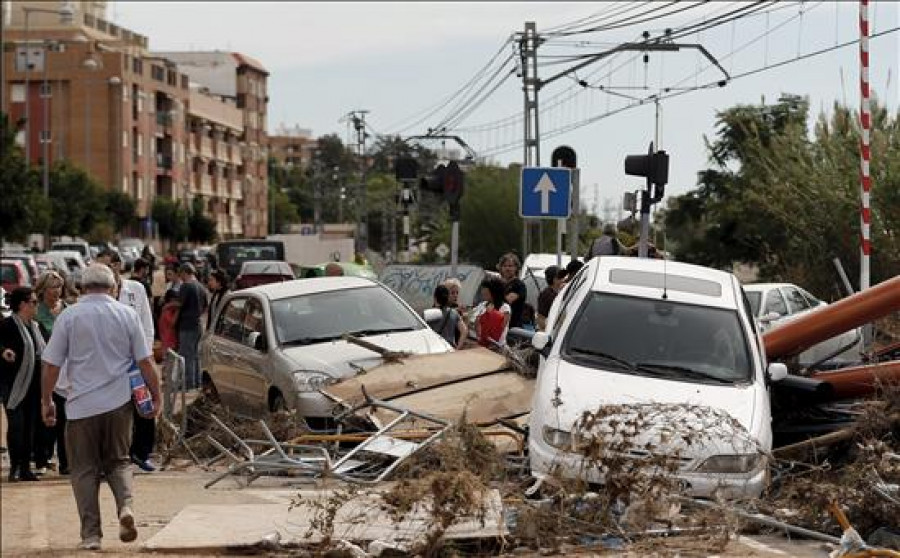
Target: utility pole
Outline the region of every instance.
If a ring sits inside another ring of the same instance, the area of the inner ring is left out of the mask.
[[[540,40],[536,30],[536,22],[526,22],[524,31],[520,36],[521,73],[522,73],[524,100],[524,143],[523,166],[540,166],[540,147],[539,124],[538,95],[541,84],[537,76],[537,48]],[[529,220],[523,218],[523,225],[522,256],[525,257],[529,252]]]
[[[367,175],[366,148],[365,144],[367,137],[365,118],[369,110],[354,110],[347,114],[341,121],[349,120],[352,124],[357,136],[356,144],[358,160],[360,167],[360,187],[358,209],[357,251],[364,254],[368,247],[368,231],[367,189],[366,185]]]

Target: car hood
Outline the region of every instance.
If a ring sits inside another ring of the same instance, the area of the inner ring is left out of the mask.
[[[311,370],[320,371],[336,378],[342,379],[354,376],[363,369],[368,370],[383,363],[381,356],[373,351],[343,340],[336,340],[327,342],[304,346],[290,347],[283,349],[285,356],[295,363],[297,370]],[[416,331],[392,333],[362,337],[361,339],[392,351],[403,351],[414,354],[431,354],[448,352],[453,349],[439,336],[428,328]]]
[[[535,396],[535,407],[543,409],[543,421],[546,425],[563,430],[570,430],[585,414],[609,405],[644,406],[648,409],[664,409],[657,423],[660,428],[687,420],[695,428],[706,429],[702,424],[711,420],[720,428],[724,417],[736,421],[740,427],[722,429],[719,438],[738,438],[736,431],[757,432],[756,390],[761,389],[753,384],[731,385],[705,384],[678,381],[611,372],[582,366],[555,359],[558,364],[554,373],[553,367],[546,367]],[[538,398],[557,401],[549,406]],[[713,445],[719,445],[725,440],[710,440]],[[747,435],[745,442],[752,443]],[[667,418],[665,412],[674,415]],[[729,443],[738,441],[731,439]]]

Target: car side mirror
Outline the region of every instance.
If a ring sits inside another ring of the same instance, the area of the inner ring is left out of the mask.
[[[772,311],[774,312],[770,312],[759,318],[760,323],[768,323],[777,320],[783,316],[777,312]]]
[[[549,354],[551,343],[551,337],[549,333],[545,332],[535,332],[531,339],[532,346],[546,358]]]
[[[261,351],[266,351],[266,342],[265,338],[262,333],[258,332],[250,332],[247,337],[247,344],[252,347],[256,350]]]
[[[776,383],[782,381],[788,377],[788,371],[787,366],[783,363],[779,363],[770,363],[767,370],[768,378],[771,383]]]
[[[443,317],[443,312],[438,308],[428,308],[423,311],[423,317],[426,323],[432,325],[439,324]]]

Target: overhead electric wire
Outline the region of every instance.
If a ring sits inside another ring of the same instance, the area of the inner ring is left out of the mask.
[[[391,130],[396,129],[396,133],[400,133],[420,124],[448,105],[456,98],[460,95],[464,94],[465,90],[473,86],[480,78],[502,54],[512,40],[512,35],[509,35],[494,55],[490,58],[488,62],[477,71],[473,77],[443,100],[432,106],[434,108],[426,108],[398,121],[394,124],[385,128]],[[410,124],[402,124],[416,118],[422,113],[427,113],[418,120]]]
[[[551,138],[585,126],[636,107],[646,105],[656,100],[660,101],[684,95],[696,91],[715,88],[719,88],[718,82],[712,82],[699,86],[685,89],[658,96],[652,95],[610,111],[552,130],[548,130],[542,134],[543,138]],[[842,43],[827,47],[769,65],[738,73],[732,76],[732,81],[757,74],[831,52],[860,43],[858,38]],[[523,141],[519,140],[493,149],[479,151],[484,156],[498,155],[521,147]],[[871,35],[870,40],[900,31],[900,25]]]
[[[706,4],[710,0],[701,0],[693,4],[681,7],[666,13],[651,16],[649,15],[676,5],[682,3],[677,1],[672,1],[662,6],[657,6],[639,14],[614,22],[581,30],[558,33],[549,33],[550,36],[568,36],[606,31],[627,27],[676,15]]]
[[[474,92],[461,99],[454,107],[447,111],[447,114],[431,129],[440,130],[446,128],[448,123],[461,113],[468,110],[470,106],[476,103],[480,104],[483,100],[477,102],[478,97],[499,77],[501,83],[507,79],[509,75],[515,72],[515,67],[511,70],[507,71],[507,67],[514,58],[514,54],[510,54],[496,70],[487,78],[483,82],[479,88]],[[494,87],[491,92],[495,91],[497,87]]]
[[[584,26],[595,25],[616,17],[621,17],[629,12],[634,11],[652,3],[651,1],[645,1],[643,2],[626,2],[621,6],[618,7],[619,12],[613,13],[613,8],[614,4],[609,6],[609,9],[567,24],[553,26],[549,28],[541,30],[541,34],[553,34],[571,31]]]

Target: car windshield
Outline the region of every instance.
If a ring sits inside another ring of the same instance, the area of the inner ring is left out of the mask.
[[[272,301],[271,307],[277,338],[282,345],[305,345],[337,339],[346,333],[362,336],[423,329],[423,325],[414,313],[383,287],[374,284],[373,286],[309,294]]]
[[[725,309],[594,292],[587,298],[566,335],[562,351],[563,358],[579,365],[611,371],[686,381],[713,383],[744,383],[751,379],[751,364],[745,335],[736,311]]]
[[[279,275],[277,274],[291,275],[292,273],[287,265],[282,262],[264,261],[260,261],[256,262],[247,262],[243,264],[241,271],[241,275],[251,275],[268,274]]]
[[[762,293],[757,291],[745,291],[750,304],[753,316],[758,316],[761,304]]]

